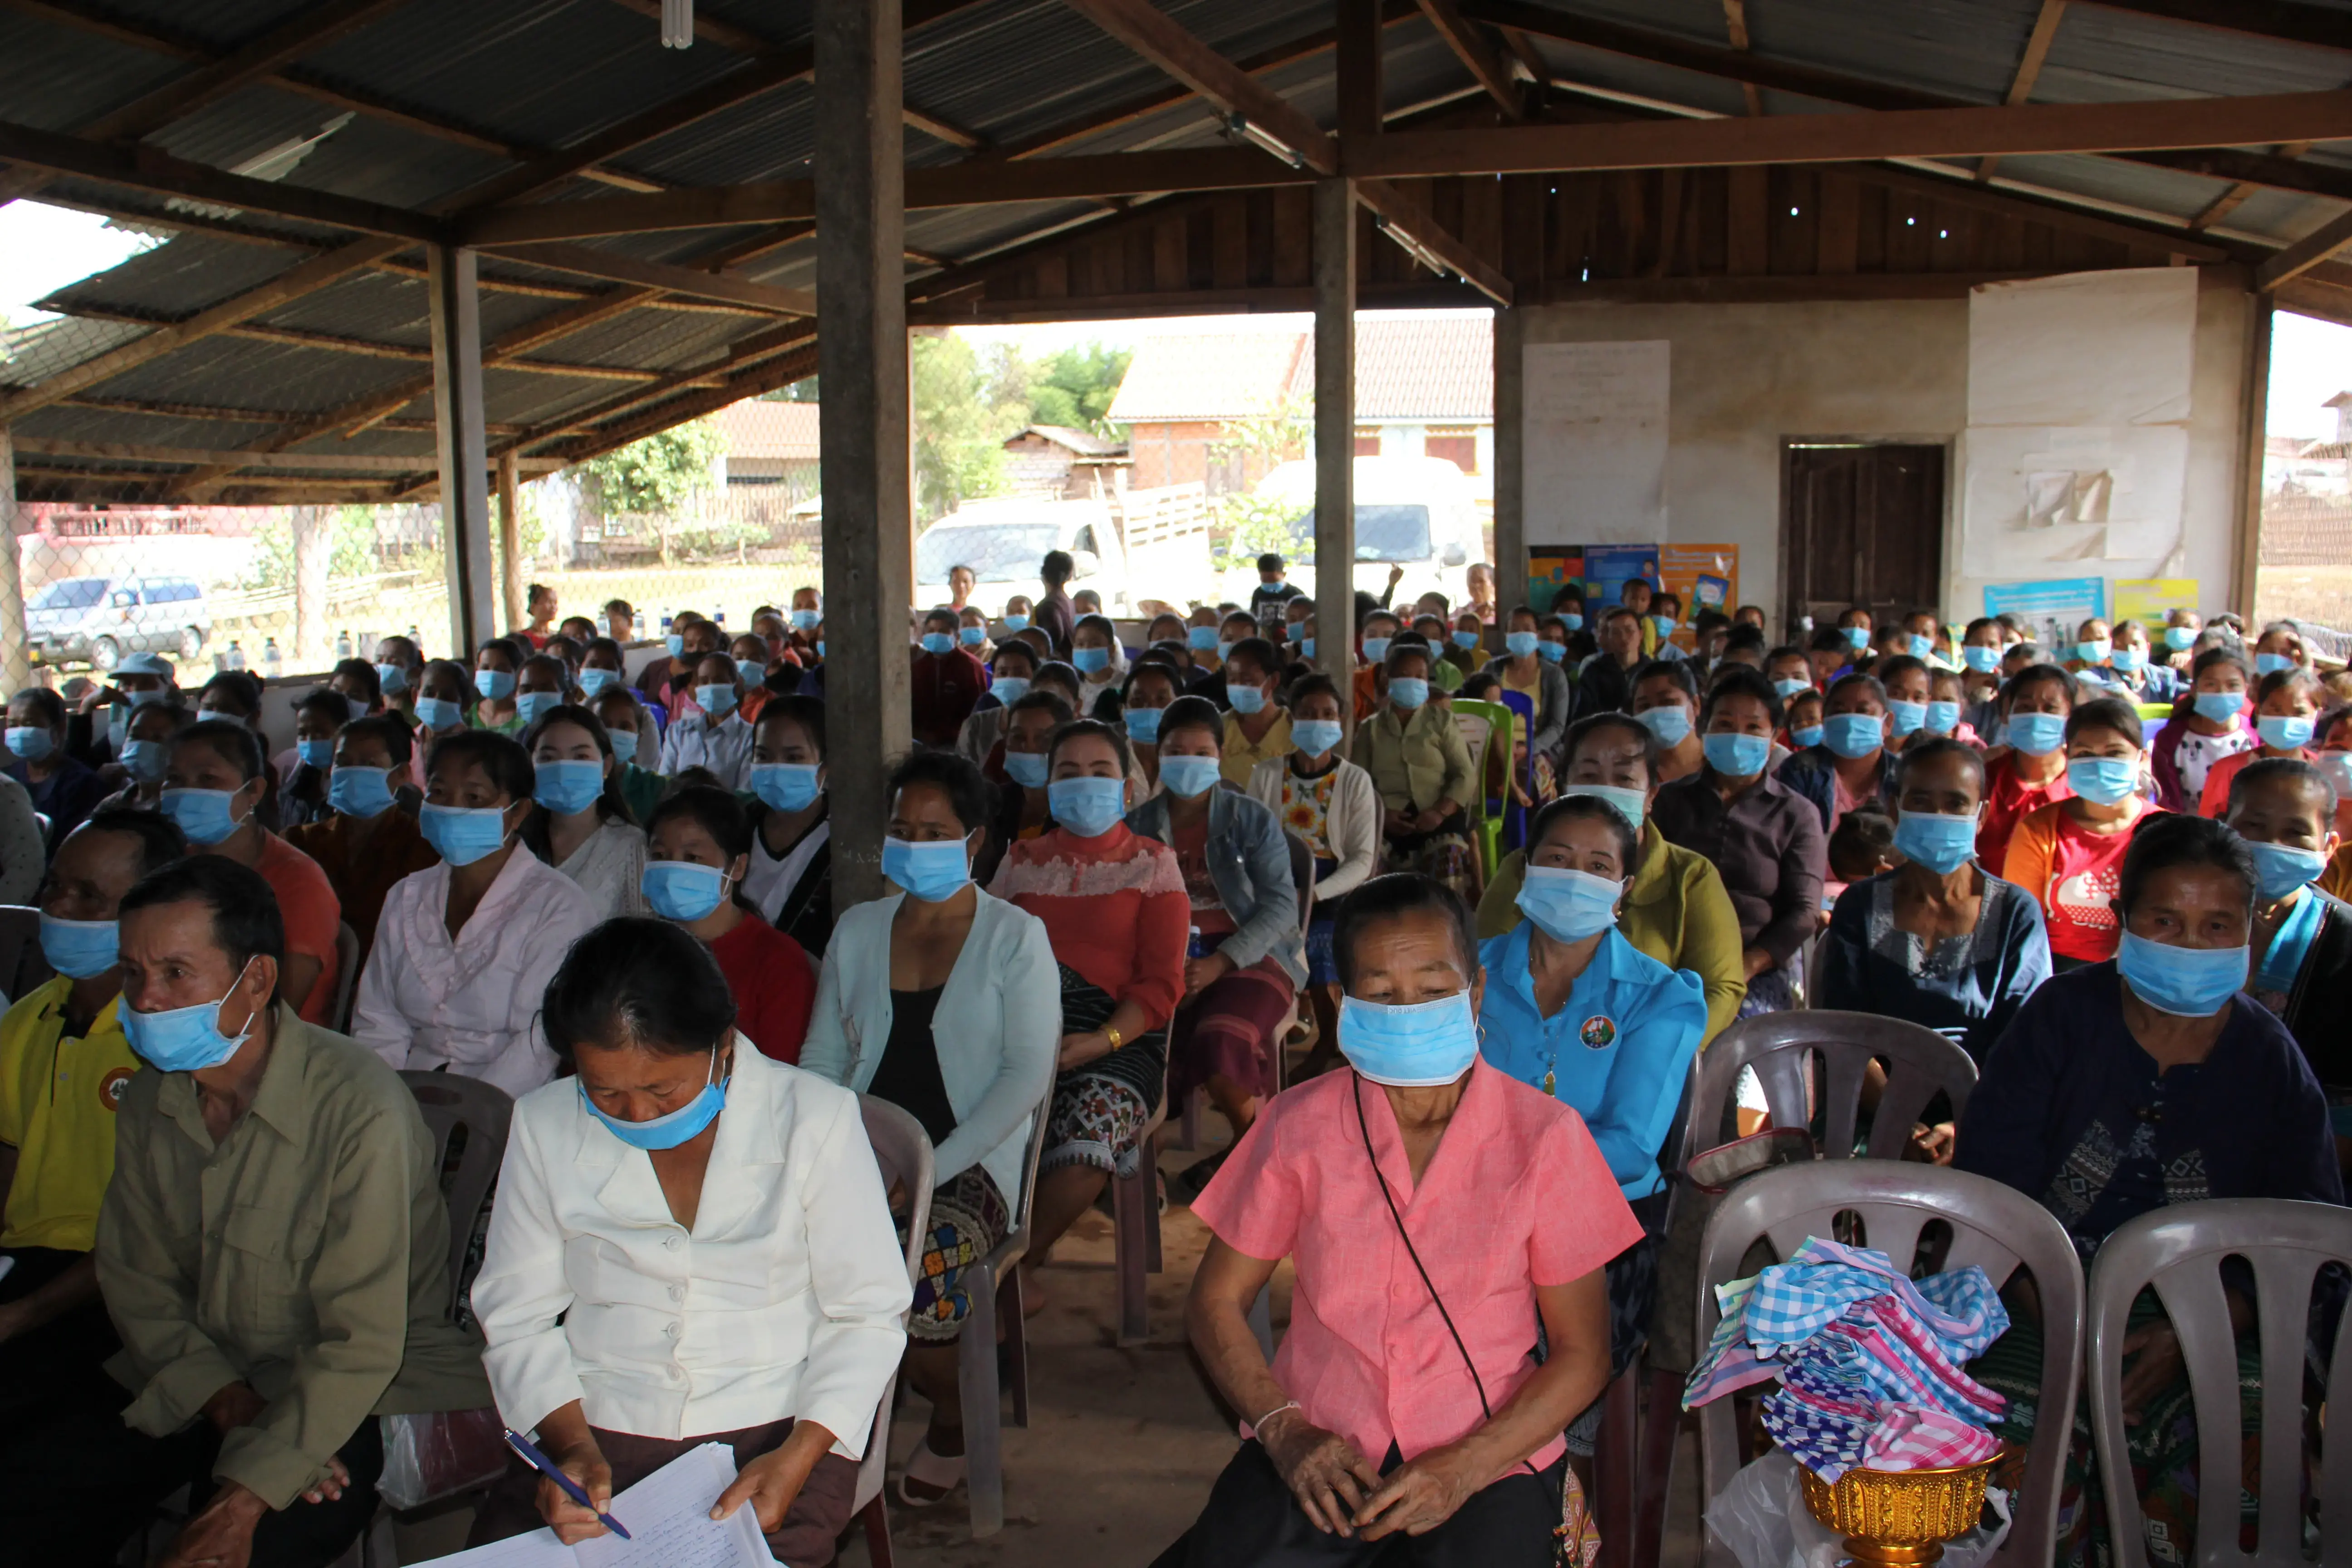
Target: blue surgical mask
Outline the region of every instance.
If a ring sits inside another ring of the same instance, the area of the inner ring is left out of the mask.
[[[1761,772],[1769,759],[1771,742],[1769,737],[1744,733],[1711,732],[1703,737],[1703,749],[1706,763],[1720,775],[1736,778],[1752,776]]]
[[[2186,652],[2194,646],[2198,633],[2190,628],[2180,626],[2168,626],[2164,632],[2166,646],[2171,652]]]
[[[142,784],[160,783],[167,770],[169,749],[164,742],[140,739],[131,739],[125,741],[121,750],[120,760],[131,779]]]
[[[1784,702],[1800,693],[1812,689],[1812,683],[1809,679],[1790,677],[1776,679],[1773,683],[1775,690]]]
[[[795,814],[814,803],[822,790],[817,764],[754,763],[750,770],[750,784],[753,793],[771,809]]]
[[[959,628],[958,638],[962,645],[969,647],[976,647],[986,642],[988,634],[984,626],[965,626]]]
[[[160,810],[176,824],[192,843],[207,846],[219,844],[237,830],[241,819],[232,815],[233,791],[169,787],[161,793]]]
[[[2195,949],[2159,942],[2126,931],[2121,935],[2116,959],[2119,973],[2141,1000],[2160,1011],[2179,1016],[2204,1017],[2218,1012],[2247,983],[2252,957],[2248,947]]]
[[[1936,700],[1927,704],[1924,727],[1931,735],[1949,735],[1958,726],[1961,706],[1958,701]]]
[[[1269,594],[1280,594],[1287,587],[1286,580],[1278,578],[1271,582],[1261,582],[1261,590]]]
[[[1538,633],[1530,631],[1514,631],[1507,634],[1505,640],[1506,649],[1514,658],[1523,658],[1537,652],[1540,640]]]
[[[296,749],[299,763],[311,768],[322,771],[331,767],[335,742],[331,739],[311,738],[298,740]]]
[[[453,866],[467,866],[501,848],[508,834],[503,812],[495,807],[469,808],[427,804],[420,808],[418,821],[419,832],[446,862]]]
[[[748,687],[757,687],[763,683],[766,674],[766,661],[759,658],[738,658],[736,662],[740,680]]]
[[[683,658],[685,648],[683,634],[673,633],[666,636],[664,640],[669,656],[673,658]]]
[[[2063,746],[2067,716],[2042,712],[2013,713],[2007,721],[2006,734],[2009,743],[2021,754],[2036,757],[2046,756]]]
[[[1594,935],[1616,924],[1616,906],[1625,890],[1625,884],[1571,868],[1528,865],[1516,905],[1555,942],[1574,942]]]
[[[1317,637],[1310,636],[1300,639],[1297,645],[1302,658],[1307,659],[1316,658]]]
[[[990,689],[1003,706],[1008,707],[1028,692],[1032,684],[1029,678],[1005,675],[993,677]]]
[[[1626,787],[1587,784],[1563,785],[1560,791],[1561,795],[1589,795],[1601,799],[1615,807],[1638,833],[1643,827],[1646,805],[1646,795],[1642,791]]]
[[[39,918],[39,939],[43,954],[52,969],[74,980],[90,978],[105,973],[117,963],[119,955],[118,922],[114,921],[71,921],[43,912]]]
[[[586,667],[580,671],[578,679],[584,700],[592,701],[608,689],[617,684],[621,679],[620,672],[598,667]]]
[[[1238,646],[1238,640],[1219,638],[1215,646],[1220,661],[1229,658],[1234,648]]]
[[[1435,1087],[1453,1083],[1470,1068],[1478,1055],[1478,1035],[1470,996],[1467,990],[1423,1003],[1394,1005],[1370,1002],[1350,995],[1343,998],[1339,1019],[1339,1049],[1355,1070],[1372,1083],[1391,1087]]]
[[[1539,641],[1536,647],[1537,653],[1548,663],[1558,664],[1563,661],[1567,652],[1566,643],[1552,641]]]
[[[1219,646],[1218,627],[1195,625],[1188,628],[1186,635],[1187,645],[1192,650],[1203,652],[1214,649]]]
[[[815,640],[814,648],[817,658],[821,660],[826,657],[826,641],[823,637]]]
[[[1121,822],[1126,811],[1124,780],[1087,776],[1054,781],[1048,787],[1049,812],[1056,823],[1080,838],[1093,838],[1108,833]]]
[[[492,669],[478,669],[474,674],[474,684],[478,694],[485,699],[502,700],[511,696],[515,689],[517,678],[514,672]]]
[[[24,726],[9,725],[5,729],[5,742],[7,750],[18,758],[29,763],[41,761],[49,756],[55,748],[54,736],[46,726]]]
[[[1465,651],[1474,650],[1479,647],[1481,640],[1481,633],[1477,631],[1457,629],[1451,634],[1451,640],[1455,647]]]
[[[1423,678],[1392,677],[1388,683],[1388,695],[1393,706],[1403,710],[1417,710],[1425,704],[1429,696],[1429,682]]]
[[[1097,674],[1108,669],[1111,662],[1109,649],[1102,647],[1076,647],[1072,650],[1071,661],[1075,668],[1083,674]]]
[[[2258,676],[2264,675],[2292,668],[2295,661],[2289,656],[2270,652],[2260,652],[2255,655],[2255,671]]]
[[[1678,623],[1675,617],[1664,615],[1654,615],[1650,619],[1659,639],[1663,641],[1673,634],[1677,627]]]
[[[1128,708],[1124,714],[1124,721],[1130,742],[1150,745],[1157,743],[1161,716],[1164,710],[1153,708]]]
[[[1008,750],[1003,756],[1004,772],[1017,784],[1029,790],[1046,786],[1049,772],[1049,759],[1045,753],[1014,752]]]
[[[695,689],[696,700],[713,723],[722,721],[737,706],[737,693],[733,685],[712,684],[697,685]]]
[[[1009,634],[1015,633],[1027,629],[1031,624],[1031,617],[1025,615],[1018,615],[1007,613],[1002,619]]]
[[[1802,726],[1790,730],[1790,740],[1801,749],[1809,749],[1822,744],[1824,731],[1822,724],[1815,724],[1809,726]]]
[[[1979,821],[1975,815],[1947,815],[1904,811],[1895,824],[1894,847],[1906,858],[1938,875],[1949,875],[1972,858]]]
[[[2120,674],[2132,674],[2141,669],[2147,662],[2146,650],[2137,645],[2124,645],[2114,647],[2110,656],[2111,667]]]
[[[1161,757],[1160,767],[1160,781],[1170,792],[1181,797],[1190,799],[1202,795],[1218,784],[1222,775],[1221,761],[1213,756]]]
[[[1910,656],[1924,660],[1929,657],[1934,647],[1934,639],[1927,636],[1915,633],[1907,636],[1906,649]]]
[[[339,815],[362,819],[372,819],[392,806],[394,800],[388,770],[345,765],[335,769],[329,777],[328,804]]]
[[[727,895],[729,879],[723,868],[680,861],[649,861],[641,872],[640,891],[652,911],[661,918],[682,923],[701,920],[719,909]]]
[[[969,857],[965,839],[915,842],[887,837],[883,843],[881,868],[884,876],[920,901],[941,902],[961,889],[971,879]]]
[[[520,693],[516,700],[518,717],[526,728],[537,722],[547,713],[562,703],[562,695],[557,692],[542,691]]]
[[[677,1148],[701,1133],[717,1118],[723,1107],[729,1080],[714,1082],[709,1080],[694,1100],[677,1110],[642,1121],[625,1121],[612,1117],[594,1105],[583,1082],[579,1090],[583,1107],[619,1139],[635,1149],[656,1152]],[[718,1051],[713,1048],[709,1071],[714,1074]]]
[[[1691,733],[1692,722],[1687,710],[1678,703],[1643,710],[1633,716],[1648,730],[1662,747],[1676,746]]]
[[[1264,710],[1266,704],[1266,697],[1262,688],[1249,685],[1230,686],[1227,694],[1229,704],[1234,712],[1244,716],[1255,715]]]
[[[1343,737],[1343,726],[1338,720],[1304,720],[1293,719],[1290,735],[1298,752],[1308,757],[1321,755],[1339,746]]]
[[[821,618],[820,611],[813,609],[794,609],[789,615],[790,622],[794,629],[803,632],[813,630],[818,624]]]
[[[1878,716],[1860,713],[1843,713],[1826,717],[1822,727],[1826,744],[1834,754],[1851,760],[1862,758],[1881,748],[1885,736],[1882,721]]]
[[[2200,691],[2194,695],[2192,701],[2195,713],[2210,721],[2234,726],[2243,709],[2243,693],[2224,691]]]
[[[462,720],[462,710],[459,704],[453,700],[425,696],[418,698],[415,705],[415,715],[418,721],[432,731],[441,731],[456,728]]]
[[[2112,642],[2106,639],[2079,641],[2075,646],[2075,655],[2078,659],[2087,664],[2096,664],[2105,662],[2112,651]]]
[[[1972,644],[1963,647],[1961,651],[1964,663],[1968,669],[1979,673],[1990,673],[1997,670],[2002,657],[2000,649],[1991,647]]]
[[[1572,634],[1582,630],[1586,623],[1584,615],[1570,612],[1559,616],[1566,629]]]
[[[1928,703],[1890,698],[1887,704],[1894,735],[1898,738],[1908,736],[1924,727],[1927,714]]]
[[[2273,751],[2299,750],[2309,742],[2315,730],[2315,720],[2308,716],[2266,715],[2257,717],[2256,728],[2263,744]]]
[[[919,646],[924,652],[937,656],[945,655],[954,650],[955,639],[949,634],[941,632],[927,632],[920,637]],[[1082,663],[1080,668],[1087,668]]]
[[[616,763],[625,764],[632,763],[636,753],[639,741],[638,732],[634,729],[608,731],[607,735]]]
[[[2075,795],[2097,805],[2114,805],[2129,796],[2138,784],[2139,766],[2137,758],[2079,757],[2069,761],[2065,775]]]
[[[138,1012],[123,997],[116,1016],[133,1052],[160,1071],[195,1071],[217,1066],[232,1058],[250,1036],[253,1021],[249,1016],[244,1032],[232,1038],[222,1034],[218,1026],[220,1010],[229,997],[226,992],[220,999],[153,1013]]]
[[[1361,646],[1365,658],[1371,663],[1377,664],[1383,660],[1393,638],[1369,636],[1362,639]]]
[[[605,779],[602,760],[568,759],[537,763],[534,772],[534,800],[554,814],[570,816],[587,810],[602,795]]]
[[[404,691],[408,686],[407,671],[403,665],[384,663],[373,666],[379,677],[380,689],[387,695]]]
[[[2258,889],[2263,900],[2281,900],[2316,879],[2326,868],[2327,857],[2320,851],[2251,840],[2244,841],[2254,860],[2258,875]]]
[[[1866,651],[1870,643],[1870,628],[1860,626],[1844,627],[1844,633],[1849,647],[1855,652]]]

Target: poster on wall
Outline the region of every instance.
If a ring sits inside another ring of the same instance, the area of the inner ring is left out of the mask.
[[[1523,473],[1528,529],[1538,537],[1580,539],[1598,543],[1637,544],[1666,533],[1666,471],[1670,345],[1665,340],[1529,344],[1523,358]]]
[[[2074,577],[1986,585],[1983,591],[1983,613],[1989,616],[2013,615],[2023,624],[2029,637],[2054,655],[2071,649],[2084,620],[2106,617],[2105,583],[2102,577]]]
[[[1584,552],[1580,546],[1538,544],[1530,547],[1527,594],[1524,601],[1539,615],[1549,613],[1561,590],[1573,586],[1580,590],[1585,570]]]
[[[1623,584],[1637,579],[1659,587],[1661,547],[1651,543],[1623,544],[1589,545],[1583,550],[1584,572],[1583,581],[1589,617],[1596,619],[1601,613],[1621,602]]]
[[[2195,611],[2200,602],[2200,581],[2192,578],[2154,578],[2150,579],[2117,579],[2114,584],[2114,616],[2117,620],[2137,619],[2156,637],[2172,608]]]

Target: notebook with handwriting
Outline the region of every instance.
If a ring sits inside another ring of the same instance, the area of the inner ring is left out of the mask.
[[[709,1519],[709,1510],[738,1474],[730,1448],[714,1442],[696,1447],[614,1498],[608,1510],[632,1531],[633,1541],[608,1535],[565,1547],[547,1528],[435,1560],[422,1568],[770,1568],[774,1563],[751,1507],[746,1503],[722,1522]]]

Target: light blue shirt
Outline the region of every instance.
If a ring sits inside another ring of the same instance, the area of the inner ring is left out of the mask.
[[[1479,954],[1488,978],[1480,1019],[1483,1057],[1497,1069],[1539,1089],[1551,1073],[1554,1097],[1578,1110],[1628,1200],[1651,1196],[1663,1186],[1657,1161],[1707,1021],[1703,983],[1691,970],[1674,970],[1639,952],[1614,929],[1607,931],[1562,1008],[1547,1019],[1537,1006],[1529,964],[1534,922],[1523,921],[1510,932],[1482,942]]]

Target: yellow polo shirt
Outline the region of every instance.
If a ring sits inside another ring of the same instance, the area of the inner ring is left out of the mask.
[[[65,1008],[73,981],[61,975],[30,992],[0,1017],[0,1141],[18,1150],[18,1163],[0,1230],[0,1247],[37,1247],[80,1252],[92,1250],[100,1204],[114,1172],[116,1112],[125,1087],[140,1065],[117,1022],[120,997],[103,1007],[83,1039],[65,1037]]]
[[[1262,741],[1253,745],[1243,729],[1240,715],[1228,711],[1223,742],[1222,777],[1245,790],[1251,773],[1258,763],[1271,758],[1286,757],[1296,747],[1291,736],[1291,721],[1286,710],[1279,710]]]

